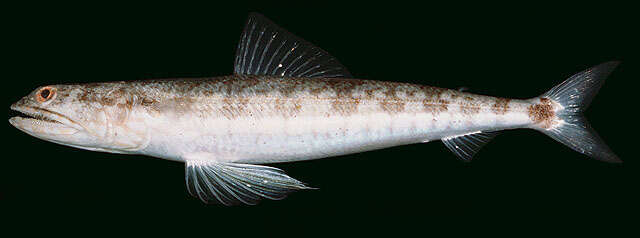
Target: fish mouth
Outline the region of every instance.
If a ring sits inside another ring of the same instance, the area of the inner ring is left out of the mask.
[[[83,129],[79,124],[62,114],[45,109],[36,107],[11,105],[11,110],[13,110],[15,115],[9,119],[10,124],[19,129],[29,134],[48,135],[73,134]]]

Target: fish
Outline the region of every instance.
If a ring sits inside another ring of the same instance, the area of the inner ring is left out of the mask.
[[[480,95],[462,91],[408,83],[357,79],[335,58],[327,52],[282,28],[258,13],[251,13],[248,18],[237,47],[233,75],[219,77],[140,80],[77,84],[56,84],[39,87],[9,107],[19,115],[9,118],[9,123],[20,131],[37,138],[66,146],[93,151],[124,154],[136,154],[185,163],[185,181],[189,194],[205,203],[216,203],[225,205],[256,204],[265,199],[280,200],[297,190],[311,190],[315,188],[293,178],[271,164],[325,158],[397,146],[440,140],[461,161],[470,161],[479,150],[502,131],[523,128],[539,131],[574,150],[596,160],[614,163],[622,162],[603,141],[582,115],[600,88],[619,63],[615,61],[607,62],[577,73],[538,97],[527,99],[514,99]]]

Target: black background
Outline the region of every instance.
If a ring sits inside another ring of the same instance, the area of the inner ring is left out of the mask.
[[[394,3],[382,5],[317,2],[298,2],[281,4],[239,3],[192,5],[185,4],[91,5],[87,4],[12,6],[5,9],[4,78],[5,108],[40,85],[51,84],[163,78],[220,76],[232,73],[236,44],[249,11],[259,12],[286,29],[324,49],[340,60],[356,78],[409,82],[449,88],[467,87],[473,93],[516,98],[530,98],[540,94],[577,72],[609,60],[623,61],[603,87],[586,114],[593,126],[625,163],[609,164],[589,159],[533,130],[507,131],[485,147],[471,163],[462,163],[439,142],[404,146],[334,158],[273,165],[285,170],[289,175],[320,189],[295,193],[283,201],[265,201],[256,206],[226,207],[204,204],[188,195],[185,188],[183,164],[143,156],[100,153],[74,149],[39,140],[20,132],[6,123],[3,161],[0,167],[0,204],[18,216],[35,222],[45,214],[55,218],[45,222],[66,221],[71,216],[89,223],[95,218],[115,214],[119,219],[134,217],[140,222],[153,218],[161,220],[197,220],[217,224],[224,220],[250,225],[266,222],[282,225],[287,221],[310,223],[340,220],[345,224],[365,220],[419,223],[426,218],[452,218],[455,222],[466,223],[465,216],[521,215],[545,219],[565,215],[603,213],[628,214],[637,207],[637,155],[633,149],[637,146],[636,81],[639,75],[637,57],[637,19],[626,6],[580,5],[563,8],[556,5],[470,5],[459,3],[448,5],[413,5]],[[624,221],[624,216],[605,216],[598,219]]]

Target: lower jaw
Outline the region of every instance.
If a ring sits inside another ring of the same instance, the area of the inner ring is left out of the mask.
[[[9,119],[10,124],[19,129],[27,133],[31,134],[35,134],[34,136],[42,137],[49,135],[68,135],[76,133],[78,130],[74,128],[65,125],[61,123],[37,119],[33,118],[17,117],[13,117]]]

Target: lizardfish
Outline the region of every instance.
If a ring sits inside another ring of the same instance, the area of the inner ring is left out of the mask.
[[[217,202],[227,205],[240,204],[256,204],[262,199],[283,199],[292,191],[311,188],[276,168],[259,165],[324,158],[402,145],[440,140],[460,159],[469,161],[477,151],[501,130],[524,128],[537,130],[575,150],[592,158],[609,162],[621,162],[588,124],[582,113],[618,63],[608,62],[580,72],[538,97],[524,100],[485,96],[441,88],[405,83],[354,79],[340,62],[323,50],[279,27],[259,14],[251,14],[242,33],[237,50],[233,75],[213,78],[167,79],[120,82],[51,85],[39,87],[10,107],[22,115],[8,119],[10,124],[32,136],[63,145],[94,151],[145,155],[185,163],[185,179],[190,194],[206,203]]]

